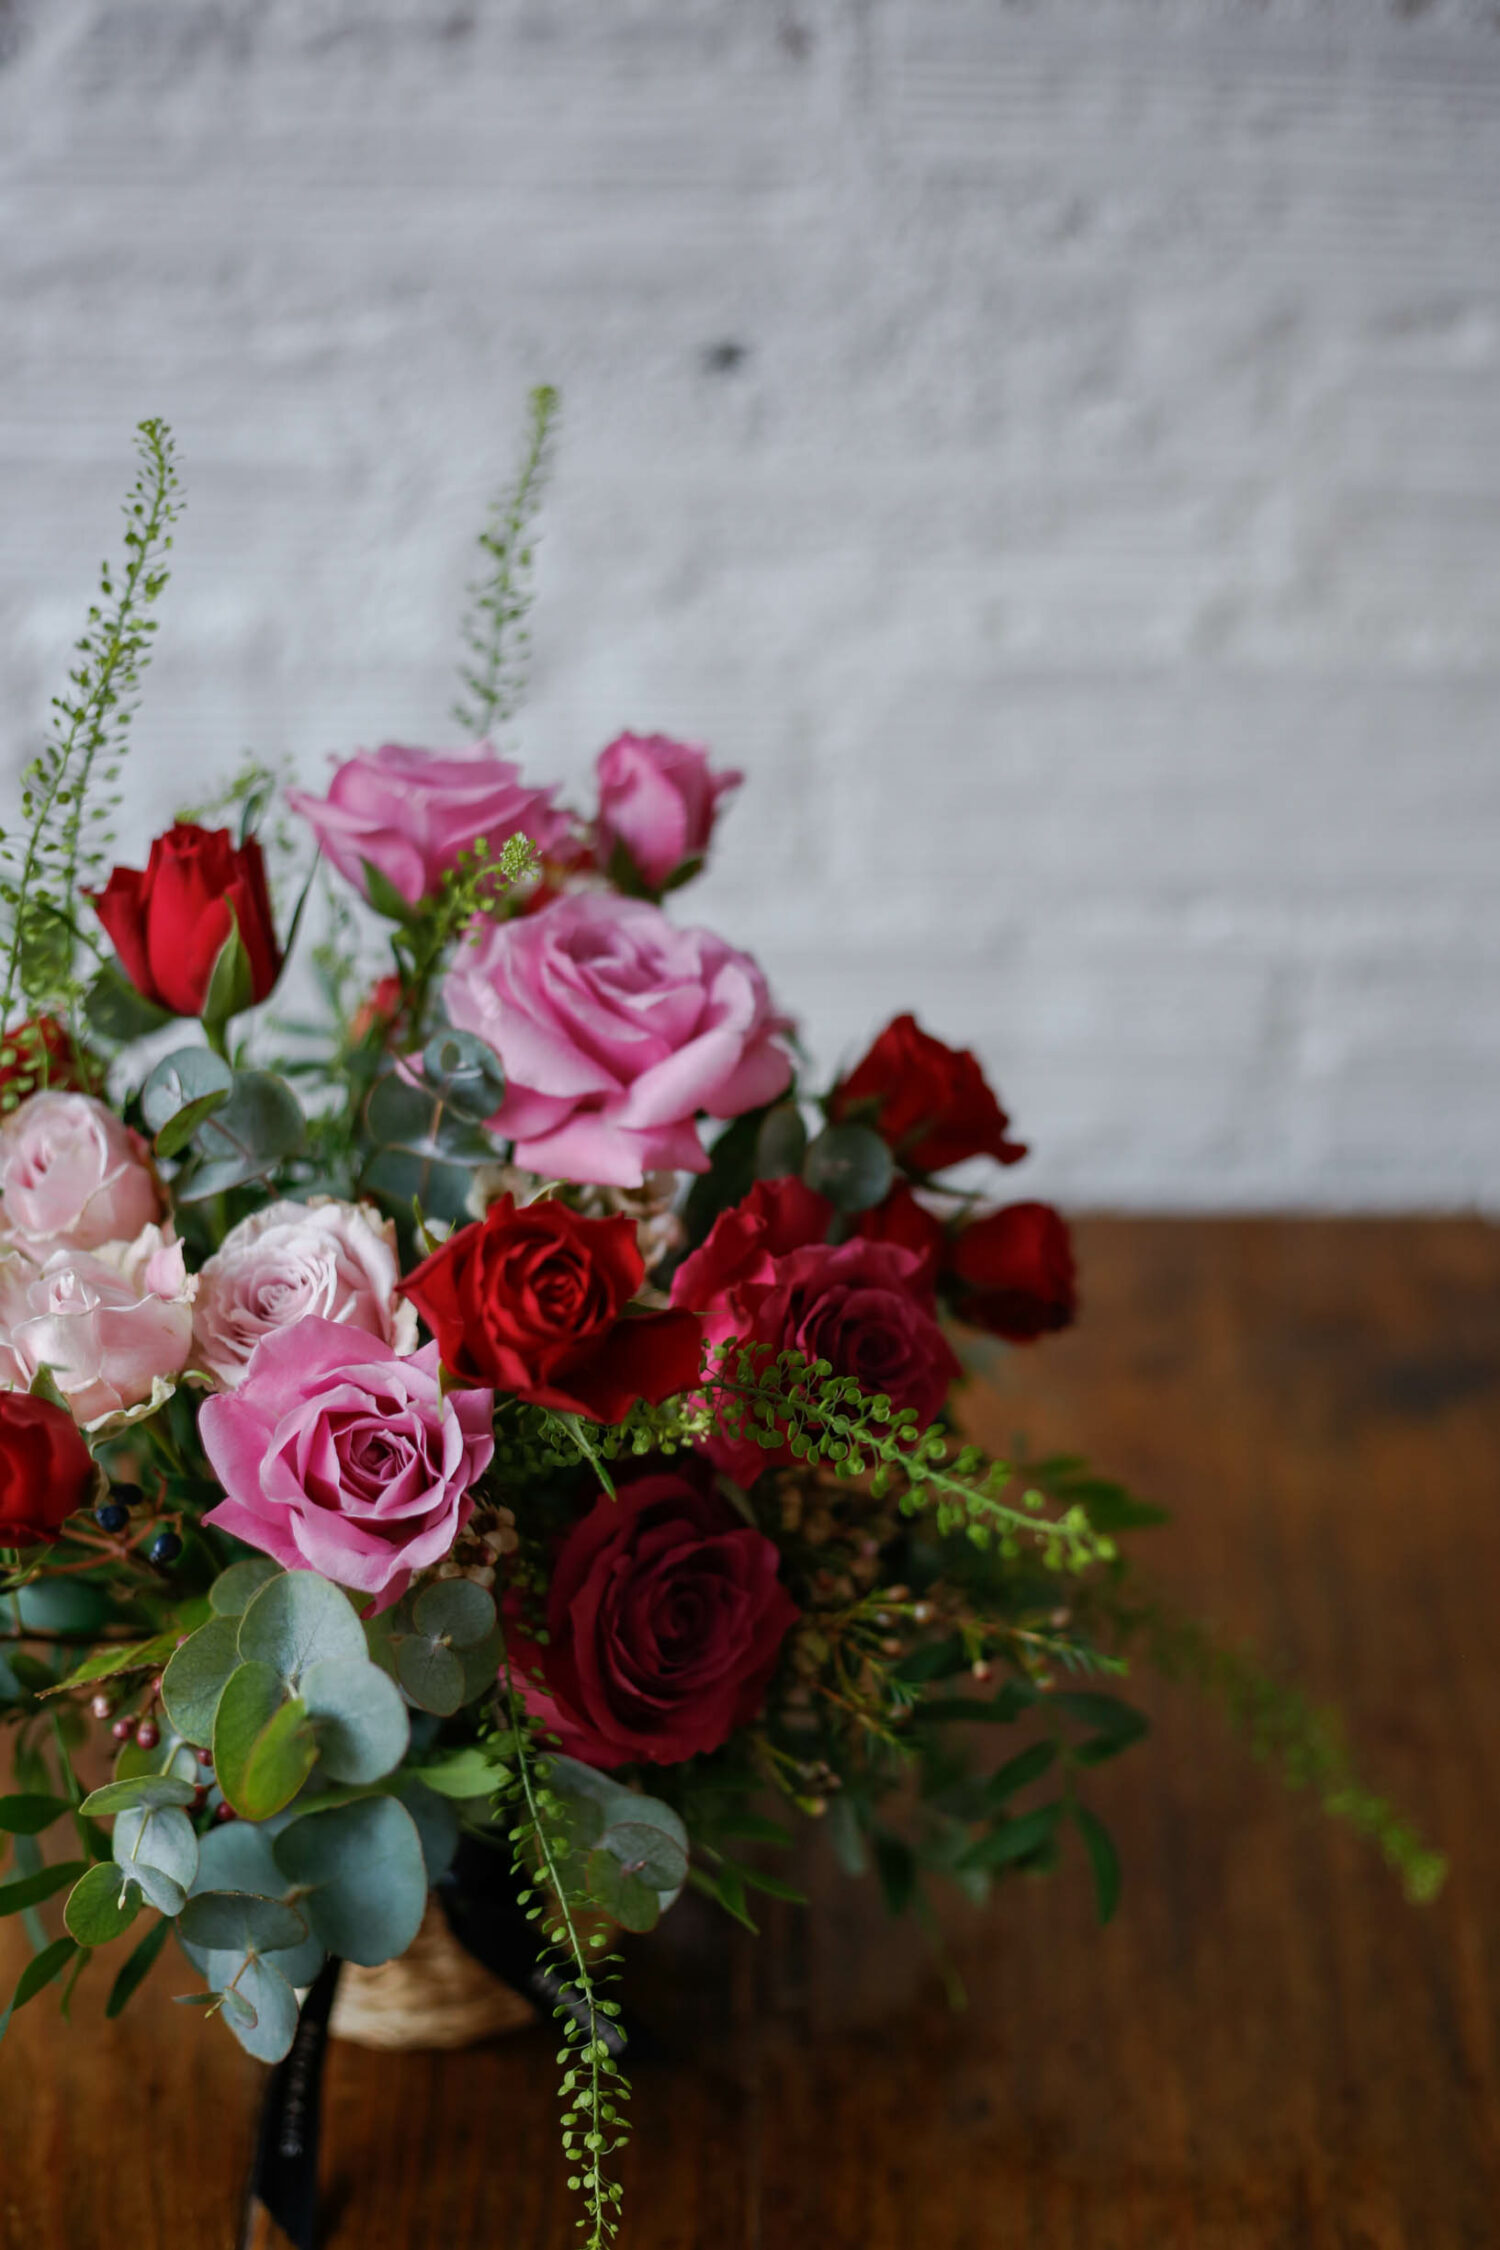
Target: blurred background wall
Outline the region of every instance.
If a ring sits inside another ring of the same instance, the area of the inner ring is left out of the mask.
[[[130,780],[131,844],[250,749],[319,775],[328,753],[386,738],[444,742],[469,541],[519,442],[526,386],[560,384],[565,428],[541,556],[534,695],[515,737],[528,772],[582,783],[595,750],[624,725],[700,738],[751,776],[692,909],[758,951],[830,1062],[901,1004],[982,1053],[1037,1160],[1016,1183],[1101,1206],[1500,1204],[1500,7],[1435,0],[189,0],[0,0],[0,746],[9,775],[35,746],[130,471],[130,425],[152,411],[176,425],[190,501]]]

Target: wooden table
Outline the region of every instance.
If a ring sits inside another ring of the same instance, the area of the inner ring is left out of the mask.
[[[1120,1916],[1100,1935],[1079,1866],[1048,1885],[1013,1885],[985,1917],[956,1905],[946,1924],[971,2002],[954,2018],[919,1937],[818,1861],[812,1913],[772,1910],[759,1943],[717,1929],[687,1903],[665,1922],[635,1980],[637,1996],[699,2045],[702,2063],[639,2072],[624,2246],[639,2250],[1452,2250],[1500,2244],[1500,1232],[1477,1222],[1096,1222],[1080,1229],[1087,1319],[1075,1336],[1012,1359],[982,1414],[988,1439],[1083,1449],[1176,1512],[1150,1549],[1157,1580],[1181,1601],[1281,1658],[1347,1710],[1373,1780],[1395,1792],[1453,1856],[1454,1876],[1436,1907],[1411,1910],[1379,1863],[1255,1767],[1209,1713],[1150,1679],[1132,1689],[1158,1722],[1154,1742],[1098,1777],[1128,1870]],[[113,2027],[82,1994],[71,2036],[44,1999],[16,2020],[0,2059],[0,2238],[6,2250],[229,2250],[261,2077],[227,2037],[171,2005],[169,1972]],[[536,2031],[466,2056],[393,2058],[335,2048],[324,2116],[329,2250],[552,2250],[575,2239],[554,2142],[552,2039]],[[0,1975],[14,1975],[18,1937],[2,1925]]]

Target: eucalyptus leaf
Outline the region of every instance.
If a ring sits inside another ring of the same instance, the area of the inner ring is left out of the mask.
[[[418,1707],[445,1717],[458,1710],[464,1701],[465,1675],[461,1658],[441,1641],[411,1633],[396,1644],[397,1676],[401,1687]]]
[[[214,1582],[208,1596],[212,1610],[219,1615],[236,1617],[241,1616],[255,1595],[268,1580],[281,1574],[281,1566],[267,1556],[253,1556],[230,1565]]]
[[[238,1072],[229,1100],[200,1126],[195,1141],[201,1156],[186,1179],[178,1179],[174,1191],[179,1201],[199,1201],[265,1177],[283,1163],[302,1154],[306,1145],[306,1124],[294,1094],[284,1080],[265,1071]]]
[[[460,1118],[482,1124],[499,1109],[505,1096],[506,1082],[503,1066],[497,1053],[482,1040],[468,1032],[444,1029],[430,1039],[423,1053],[423,1073],[429,1085]]]
[[[688,1853],[684,1843],[664,1827],[641,1820],[611,1820],[598,1845],[618,1861],[624,1874],[637,1877],[654,1892],[668,1892],[675,1896],[687,1879]]]
[[[391,1786],[410,1814],[417,1830],[429,1887],[440,1882],[452,1864],[461,1836],[459,1819],[452,1804],[432,1790],[409,1768],[397,1773]]]
[[[209,1891],[244,1893],[276,1900],[288,1886],[272,1852],[273,1838],[265,1826],[247,1821],[236,1821],[212,1827],[200,1841],[199,1868],[190,1897]],[[295,1988],[310,1984],[322,1965],[325,1953],[315,1938],[308,1936],[296,1945],[275,1951],[275,1965]],[[183,1939],[180,1922],[177,1930],[185,1952],[202,1974],[208,1975],[208,1952]]]
[[[66,1904],[63,1917],[68,1930],[81,1946],[91,1948],[110,1942],[128,1928],[143,1903],[141,1889],[135,1879],[111,1863],[99,1863],[78,1880]]]
[[[179,1049],[156,1065],[144,1083],[140,1097],[143,1119],[155,1137],[155,1154],[164,1158],[175,1156],[187,1145],[199,1125],[228,1100],[234,1077],[230,1064],[205,1045]]]
[[[409,1811],[390,1796],[378,1796],[322,1811],[311,1811],[290,1823],[272,1847],[279,1869],[305,1895],[299,1900],[317,1938],[332,1954],[371,1967],[405,1952],[415,1937],[426,1907],[427,1883],[423,1853],[415,1824]]]
[[[412,1082],[398,1065],[376,1080],[365,1106],[365,1125],[371,1139],[379,1148],[398,1150],[431,1160],[472,1165],[491,1161],[495,1153],[494,1143],[482,1127],[423,1081]]]
[[[427,1219],[462,1223],[469,1217],[468,1200],[472,1183],[472,1164],[443,1161],[396,1148],[379,1149],[361,1173],[361,1191],[374,1195],[399,1212],[409,1213],[415,1203]],[[473,1161],[487,1161],[495,1152],[488,1147],[485,1158]]]
[[[184,1738],[195,1745],[207,1746],[212,1740],[214,1720],[225,1684],[239,1663],[237,1620],[231,1617],[213,1616],[174,1651],[163,1674],[162,1700],[171,1723]]]
[[[254,1595],[240,1619],[238,1644],[242,1658],[272,1666],[289,1687],[295,1687],[304,1668],[317,1661],[366,1659],[366,1643],[363,1628],[346,1594],[312,1571],[300,1570],[276,1574]]]
[[[139,1809],[154,1811],[167,1807],[181,1807],[191,1803],[195,1794],[194,1785],[169,1775],[143,1774],[113,1780],[92,1792],[84,1799],[80,1809],[85,1814],[102,1817]]]
[[[589,1897],[614,1921],[633,1932],[643,1932],[653,1928],[660,1917],[661,1908],[655,1890],[635,1874],[627,1872],[609,1851],[600,1846],[588,1854],[585,1872]]]
[[[298,2019],[298,2004],[294,1990],[273,1959],[213,1953],[209,1955],[210,1979],[224,1995],[224,2019],[243,2048],[258,2060],[267,2063],[281,2062],[292,2046]],[[235,1998],[253,2013],[249,2023],[230,2005]]]
[[[885,1141],[869,1126],[851,1123],[828,1126],[809,1144],[801,1173],[808,1187],[828,1198],[841,1213],[851,1215],[880,1204],[888,1193],[895,1179],[894,1157]]]
[[[794,1102],[786,1101],[773,1106],[763,1117],[755,1143],[754,1166],[756,1179],[773,1179],[797,1175],[801,1172],[808,1148],[808,1133],[800,1111]]]
[[[486,1589],[466,1579],[458,1578],[431,1583],[418,1595],[411,1614],[415,1632],[446,1643],[460,1652],[480,1644],[492,1634],[496,1621],[495,1603]]]
[[[222,1951],[268,1953],[301,1945],[309,1933],[305,1916],[279,1898],[233,1891],[203,1890],[190,1895],[178,1920],[182,1940],[207,1952]]]
[[[429,1788],[446,1798],[462,1801],[492,1795],[504,1775],[505,1767],[496,1765],[479,1745],[461,1745],[447,1750],[412,1769]]]
[[[406,1707],[395,1684],[361,1653],[357,1658],[326,1659],[311,1663],[301,1675],[300,1694],[313,1728],[322,1769],[334,1782],[371,1783],[395,1769],[407,1751],[410,1731]]]
[[[140,1887],[147,1899],[159,1912],[175,1916],[180,1910],[197,1867],[197,1840],[186,1814],[174,1806],[155,1811],[129,1809],[116,1818],[112,1841],[115,1866]]]
[[[238,1987],[228,1986],[217,1995],[219,2012],[226,2024],[237,2034],[255,2029],[259,2021],[257,2011]]]
[[[242,1817],[262,1821],[277,1812],[295,1796],[316,1760],[316,1744],[301,1701],[287,1696],[282,1676],[273,1666],[258,1661],[242,1663],[226,1683],[216,1711],[212,1747],[215,1773],[225,1798]]]

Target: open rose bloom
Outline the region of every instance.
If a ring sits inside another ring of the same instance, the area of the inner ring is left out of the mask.
[[[786,1003],[751,952],[681,904],[684,886],[725,843],[737,773],[672,735],[616,732],[579,807],[488,743],[511,658],[483,635],[514,612],[515,576],[486,579],[463,681],[467,749],[385,745],[340,756],[325,792],[289,791],[293,848],[259,778],[237,787],[234,828],[178,820],[72,898],[54,948],[12,942],[0,1060],[0,1586],[44,1656],[0,1648],[0,1719],[27,1725],[27,1809],[0,1797],[0,1834],[82,1802],[111,1743],[121,1745],[114,1787],[82,1808],[111,1864],[69,1875],[59,1972],[147,1914],[177,1923],[172,1975],[200,1974],[223,2025],[265,2063],[291,2051],[301,1995],[405,1952],[443,1884],[439,1933],[482,1930],[510,1860],[538,1903],[515,1929],[566,1927],[545,1974],[568,1999],[562,2038],[599,2076],[602,2121],[619,2088],[618,2025],[597,2009],[580,1931],[647,1930],[688,1884],[752,1926],[756,1887],[790,1895],[777,1852],[792,1823],[836,1824],[847,1863],[878,1862],[902,1897],[957,1874],[966,1889],[1085,1850],[1109,1909],[1111,1849],[1087,1803],[1093,1767],[1144,1730],[1114,1689],[1132,1616],[1123,1545],[1150,1512],[1068,1460],[1013,1473],[963,1443],[965,1365],[1004,1344],[1038,1348],[1076,1317],[1079,1277],[1063,1217],[1002,1187],[1026,1153],[978,1056],[901,1011],[842,1069],[803,1056]],[[318,859],[345,897],[319,1021],[285,1021],[273,999]],[[611,2134],[573,2126],[573,2162],[599,2213],[614,2213]],[[994,1746],[1043,1787],[1021,1810],[966,1761]],[[169,465],[149,424],[140,526],[171,505]],[[21,841],[46,868],[67,863],[67,827]],[[1435,1862],[1392,1827],[1408,1881],[1431,1886]],[[12,929],[37,928],[38,899],[17,897]]]

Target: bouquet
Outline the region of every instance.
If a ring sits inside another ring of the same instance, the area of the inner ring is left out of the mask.
[[[127,1934],[107,2005],[118,2011],[176,1937],[183,1994],[267,2063],[288,2054],[303,1994],[339,1962],[374,1965],[404,1954],[466,1853],[501,1873],[531,1935],[562,2030],[562,2139],[591,2245],[614,2236],[627,2108],[614,1933],[648,1931],[689,1884],[753,1929],[756,1894],[795,1899],[784,1856],[798,1821],[821,1827],[851,1875],[872,1868],[894,1912],[919,1911],[935,1878],[974,1896],[1081,1849],[1108,1920],[1121,1877],[1088,1780],[1147,1731],[1118,1688],[1132,1648],[1213,1688],[1258,1744],[1374,1837],[1417,1896],[1435,1889],[1442,1863],[1353,1776],[1336,1730],[1297,1695],[1142,1592],[1121,1546],[1160,1515],[1072,1458],[998,1463],[962,1440],[963,1337],[1029,1347],[1075,1317],[1075,1268],[1065,1221],[1002,1185],[1026,1153],[974,1056],[898,1013],[854,1066],[820,1082],[755,960],[678,908],[740,777],[675,739],[622,734],[599,755],[595,801],[580,815],[490,745],[519,697],[535,508],[554,400],[541,392],[522,474],[484,530],[460,712],[470,749],[357,751],[313,794],[254,769],[152,841],[144,866],[111,863],[109,821],[178,504],[170,434],[144,423],[122,571],[107,571],[5,858],[5,1039],[0,1055],[0,1710],[13,1727],[14,1793],[0,1800],[0,1912],[26,1914],[36,1946],[10,2007],[76,1979]],[[316,876],[324,935],[309,948],[323,1009],[297,1014],[284,981]],[[65,1892],[57,1936],[35,1910]]]

